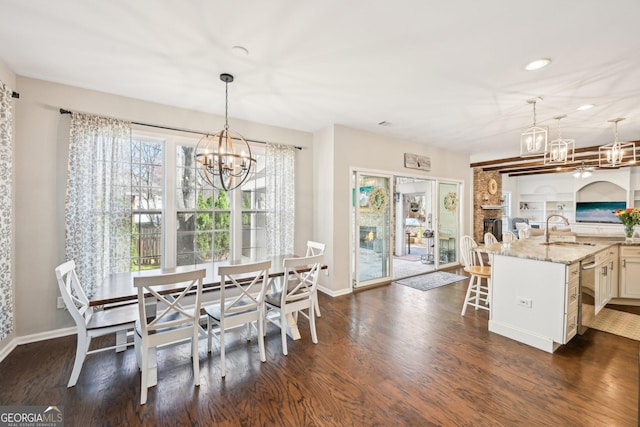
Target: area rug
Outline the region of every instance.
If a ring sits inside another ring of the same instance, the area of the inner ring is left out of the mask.
[[[468,279],[468,277],[445,272],[435,272],[412,277],[395,281],[393,283],[411,287],[420,290],[424,291]]]
[[[625,312],[606,308],[603,308],[595,318],[587,318],[583,319],[584,324],[591,328],[621,336],[635,340],[640,341],[640,315]]]

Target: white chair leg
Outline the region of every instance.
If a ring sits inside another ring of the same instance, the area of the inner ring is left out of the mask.
[[[317,316],[317,317],[321,317],[321,313],[319,308],[319,304],[317,296],[317,289],[316,292],[314,296],[314,300],[315,312]]]
[[[463,307],[461,314],[463,316],[465,315],[466,309],[471,295],[471,291],[473,287],[474,279],[475,281],[475,276],[471,276],[469,280],[469,284],[467,290],[464,300]]]
[[[315,324],[315,322],[314,303],[313,302],[310,304],[309,311],[309,321],[312,339],[312,341],[315,345],[318,342]]]
[[[85,334],[81,335],[78,335],[77,338],[76,355],[70,379],[68,383],[68,387],[72,387],[76,385],[78,379],[89,347],[92,339]]]
[[[198,332],[196,329],[192,337],[192,350],[193,368],[195,383],[196,386],[200,386],[199,356],[199,349],[198,342],[199,344],[198,336]]]
[[[208,353],[211,353],[212,349],[212,324],[211,319],[208,315],[207,318],[207,343]]]
[[[283,353],[285,356],[288,354],[287,345],[287,321],[285,313],[283,309],[281,309],[280,312],[280,322],[281,336]]]
[[[148,369],[147,365],[148,359],[148,348],[142,348],[141,351],[141,398],[140,403],[141,405],[145,404],[147,399],[148,379]]]
[[[260,355],[261,361],[264,362],[266,361],[266,355],[264,341],[264,321],[262,312],[260,310],[257,324],[258,322],[258,339]]]
[[[225,343],[224,336],[225,336],[223,323],[220,323],[219,326],[220,330],[219,331],[220,351],[221,361],[221,377],[225,378],[226,374],[225,351]]]

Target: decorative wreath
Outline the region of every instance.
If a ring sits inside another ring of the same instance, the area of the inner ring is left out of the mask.
[[[455,192],[451,192],[447,194],[446,195],[444,199],[444,208],[452,212],[456,210],[457,206],[457,195]]]
[[[377,187],[372,189],[368,197],[368,200],[370,208],[375,211],[380,212],[386,209],[388,205],[388,195],[385,189],[381,187]]]

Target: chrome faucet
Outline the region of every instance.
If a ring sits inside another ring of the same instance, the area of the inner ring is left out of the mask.
[[[558,217],[563,219],[563,220],[566,225],[570,225],[568,218],[560,214],[551,214],[546,218],[545,233],[545,241],[547,245],[549,242],[549,222],[550,218],[554,217]]]

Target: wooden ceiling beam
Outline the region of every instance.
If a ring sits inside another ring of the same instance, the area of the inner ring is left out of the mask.
[[[544,163],[544,155],[538,155],[526,157],[521,156],[471,163],[469,167],[476,168],[480,168],[484,171],[494,171],[511,176],[517,176],[539,174],[572,172],[577,167],[583,165],[596,168],[599,166],[599,150],[601,146],[591,146],[589,147],[576,148],[574,151],[574,160],[566,163],[553,165]],[[634,143],[636,147],[640,146],[640,140],[630,141]]]

